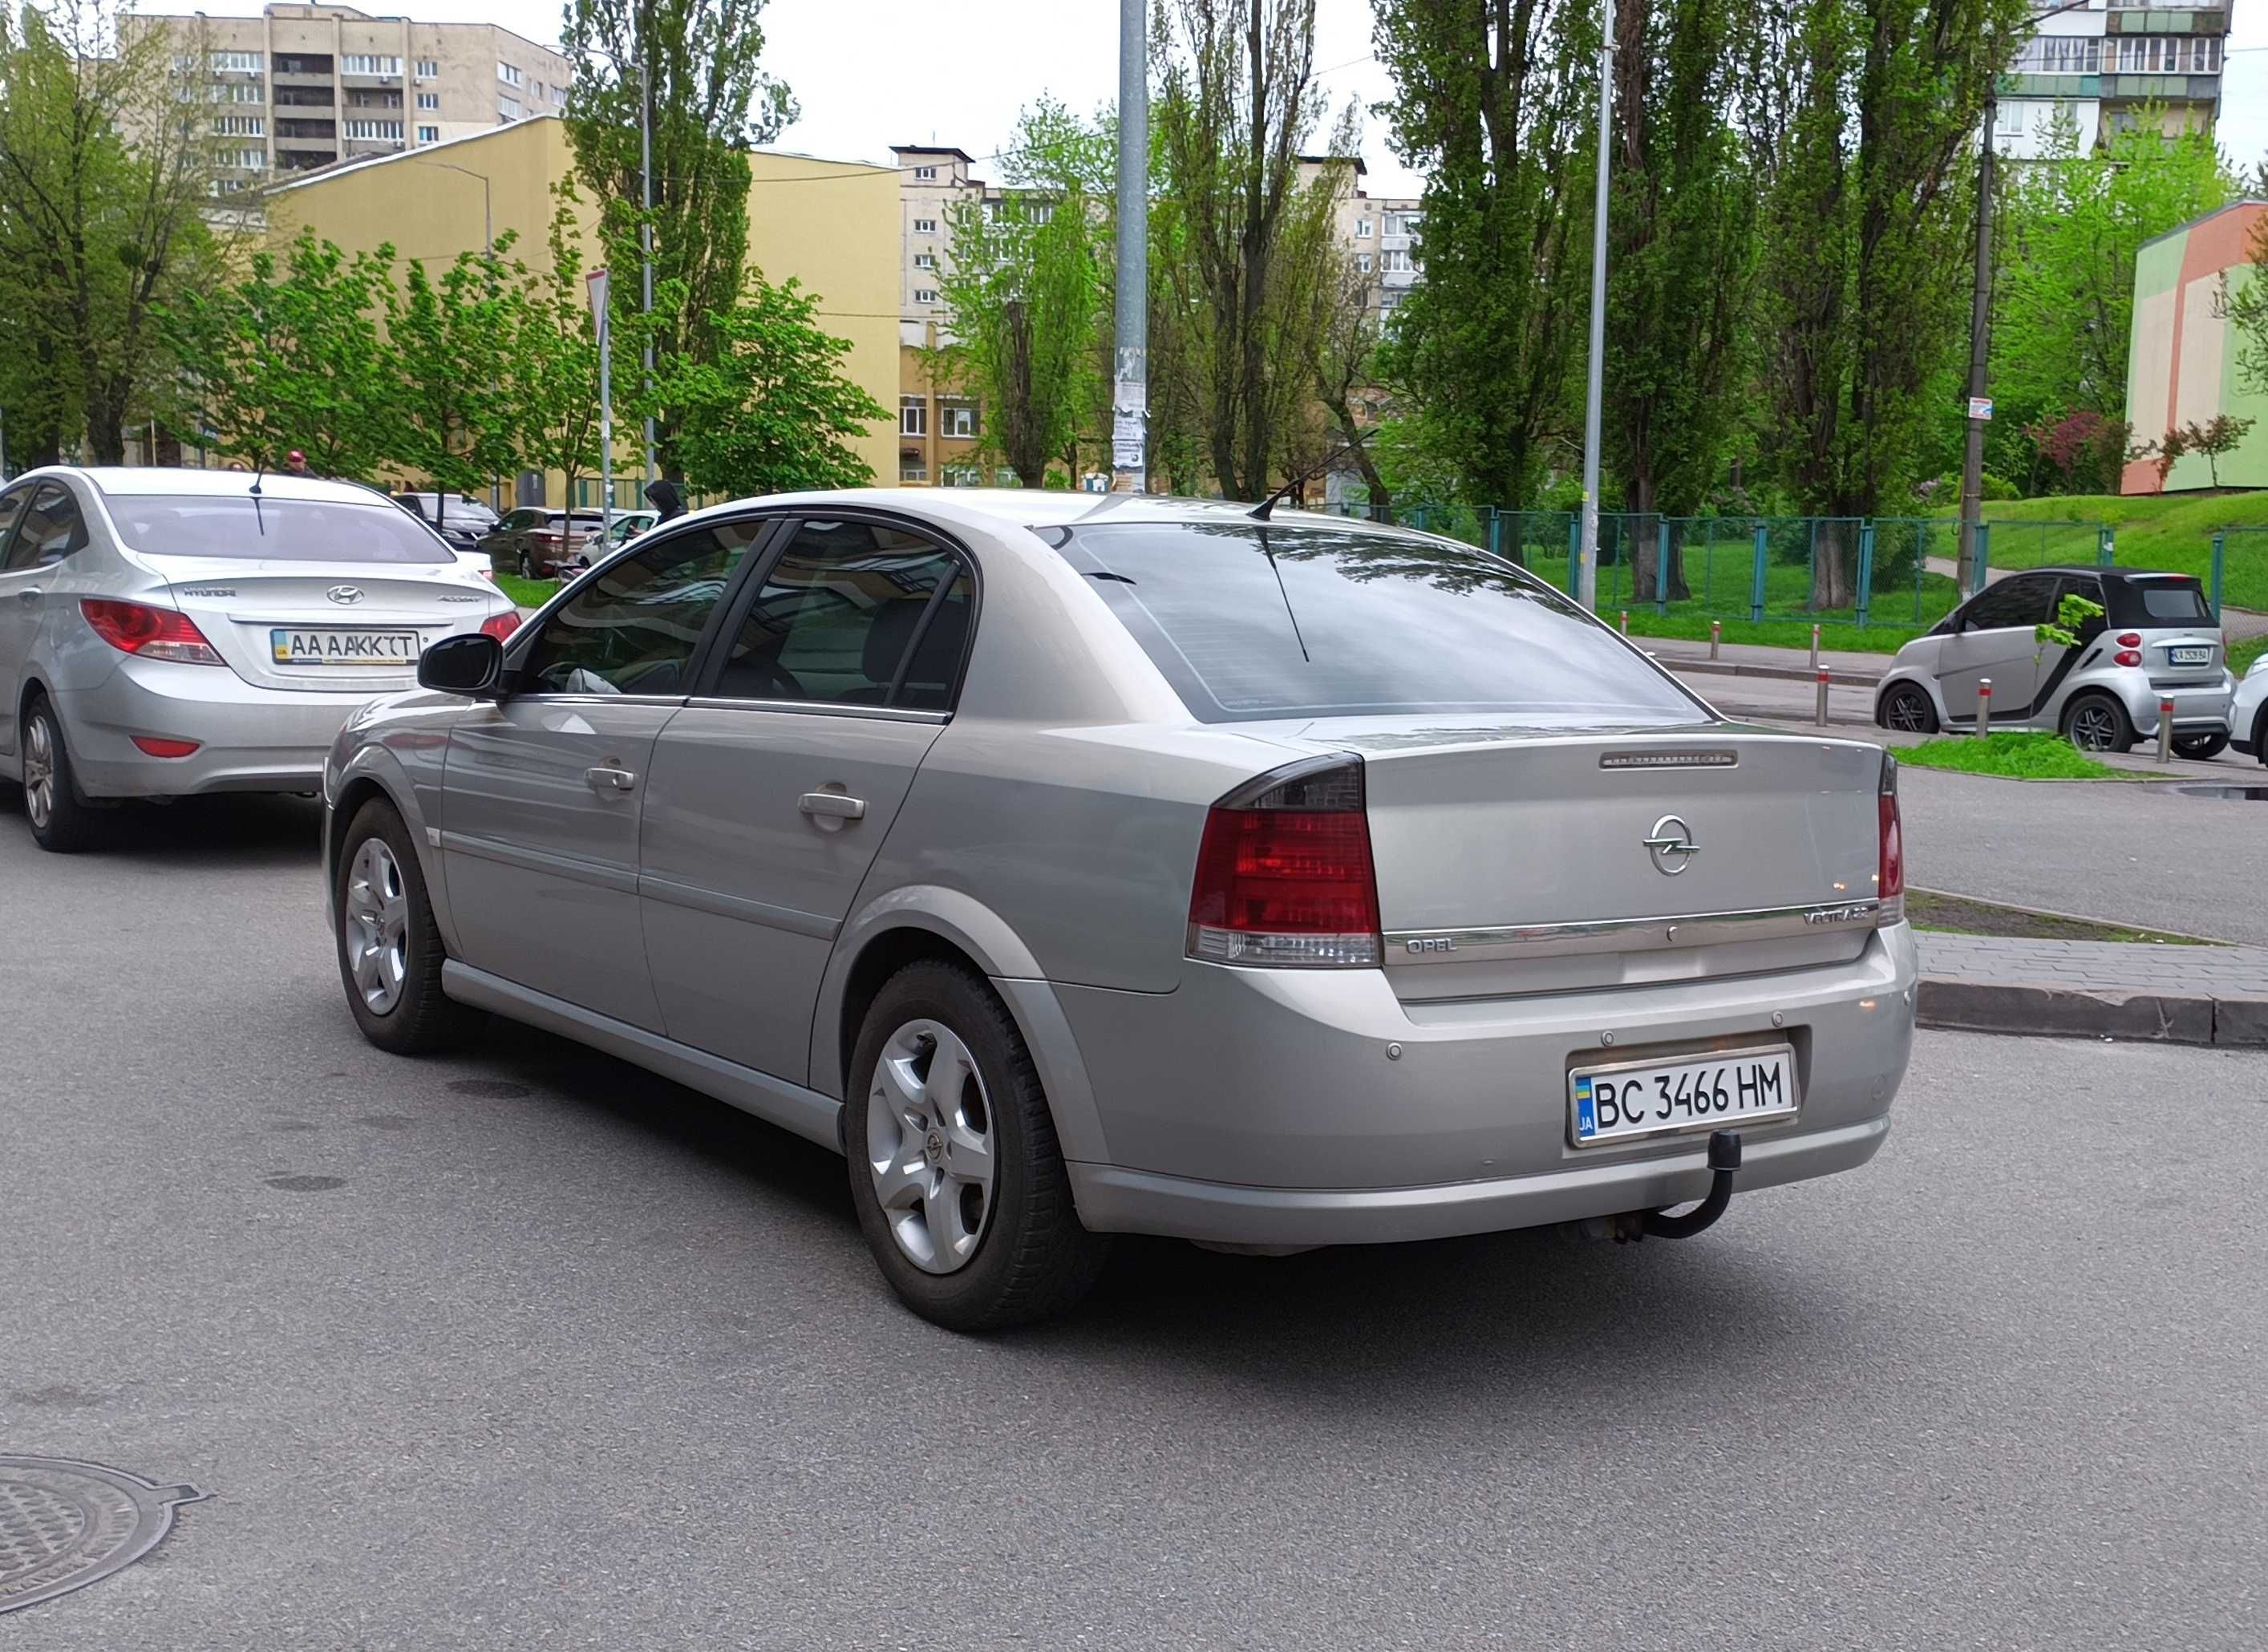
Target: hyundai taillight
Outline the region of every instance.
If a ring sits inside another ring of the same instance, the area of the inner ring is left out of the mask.
[[[113,647],[138,657],[218,667],[225,663],[191,620],[177,610],[120,601],[87,599],[80,601],[81,613],[95,633]]]
[[[1877,875],[1878,925],[1887,926],[1904,920],[1905,875],[1901,820],[1897,793],[1897,765],[1894,756],[1884,752],[1878,799],[1878,871]]]
[[[1381,957],[1381,923],[1365,801],[1364,771],[1359,758],[1327,757],[1264,775],[1216,803],[1207,815],[1197,857],[1188,926],[1188,956],[1213,963],[1282,967],[1375,967]]]
[[[481,634],[495,638],[501,641],[509,638],[519,629],[521,622],[516,610],[507,610],[490,616],[482,623],[479,629]]]
[[[199,748],[201,742],[163,737],[135,735],[129,737],[133,744],[146,755],[155,757],[174,759],[193,755]]]

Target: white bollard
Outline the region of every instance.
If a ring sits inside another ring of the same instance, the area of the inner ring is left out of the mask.
[[[1829,697],[1830,673],[1824,667],[1816,672],[1816,704],[1815,720],[1818,726],[1826,726],[1829,721]]]
[[[1719,660],[1721,638],[1721,622],[1713,619],[1711,623],[1709,659],[1712,661]]]
[[[2157,758],[2161,764],[2169,764],[2172,751],[2173,725],[2175,704],[2171,698],[2161,698],[2159,706],[2159,722],[2157,745]]]
[[[1990,731],[1992,681],[1988,676],[1979,680],[1977,714],[1976,734],[1980,739],[1987,736]]]
[[[1810,665],[1815,670],[1819,667],[1821,649],[1821,626],[1815,623],[1811,629],[1810,653]]]

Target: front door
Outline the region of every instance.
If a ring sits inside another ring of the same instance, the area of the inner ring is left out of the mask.
[[[2028,714],[2038,683],[2042,647],[2035,628],[2050,617],[2057,581],[2053,574],[2016,574],[1993,584],[1970,602],[1957,618],[1959,629],[1940,646],[1938,675],[1950,724],[1972,725],[1977,718],[1981,682],[1990,678],[1994,719],[2014,721]]]
[[[671,1038],[795,1083],[808,1081],[813,1007],[836,937],[951,705],[973,615],[969,574],[954,551],[896,525],[849,520],[803,521],[780,557],[737,604],[699,697],[668,723],[654,749],[644,820],[640,883],[647,951],[666,1028]]]
[[[17,738],[17,719],[11,714],[18,704],[24,675],[35,642],[57,599],[55,592],[59,564],[88,546],[88,532],[79,503],[70,489],[56,480],[39,482],[20,510],[20,522],[0,547],[0,707],[7,708],[0,719],[6,726],[6,742],[0,750],[12,753]]]
[[[661,1029],[639,926],[637,891],[639,823],[656,736],[682,705],[702,648],[748,539],[707,528],[657,541],[579,592],[511,652],[508,697],[468,711],[452,730],[444,781],[442,850],[451,906],[464,962],[569,1003],[652,1031]]]

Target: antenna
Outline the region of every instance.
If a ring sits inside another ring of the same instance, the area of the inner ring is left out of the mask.
[[[1287,480],[1264,500],[1248,513],[1251,519],[1263,522],[1270,521],[1275,505],[1302,485],[1306,477],[1295,475]]]

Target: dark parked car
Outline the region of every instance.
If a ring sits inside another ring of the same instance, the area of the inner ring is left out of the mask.
[[[508,513],[482,543],[496,572],[533,579],[549,579],[585,567],[603,527],[600,513],[538,507],[521,507]]]

